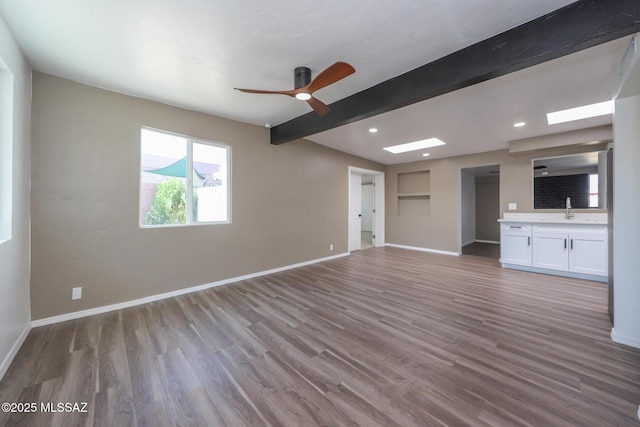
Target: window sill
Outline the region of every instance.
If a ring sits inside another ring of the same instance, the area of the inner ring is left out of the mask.
[[[152,229],[175,228],[194,227],[203,226],[220,225],[231,224],[231,221],[221,221],[217,222],[203,222],[187,224],[169,224],[147,225],[139,225],[139,229]]]

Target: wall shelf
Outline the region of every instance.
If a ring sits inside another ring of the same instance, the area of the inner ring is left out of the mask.
[[[398,216],[421,217],[430,217],[430,170],[420,170],[422,171],[402,172],[397,174],[397,190],[398,212]]]

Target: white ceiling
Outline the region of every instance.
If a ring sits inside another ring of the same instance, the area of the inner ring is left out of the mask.
[[[609,124],[613,121],[611,115],[550,126],[546,122],[546,113],[612,99],[613,92],[617,88],[619,63],[631,38],[626,37],[551,61],[377,116],[307,137],[315,142],[386,164],[403,163],[426,159],[421,155],[428,151],[430,159],[482,152],[508,148],[509,141]],[[409,142],[436,136],[448,145],[402,154],[387,153],[382,147]],[[522,121],[527,124],[523,127],[514,129],[513,124]],[[367,129],[377,127],[378,133],[370,134]]]
[[[293,68],[307,65],[315,75],[337,60],[349,62],[357,69],[356,73],[314,94],[328,104],[572,3],[572,0],[380,0],[376,1],[312,0],[181,0],[0,0],[0,15],[5,20],[33,69],[79,82],[248,123],[276,125],[311,111],[307,104],[286,96],[246,94],[232,90],[237,87],[277,90],[293,88]],[[628,39],[623,39],[392,112],[308,137],[312,141],[387,164],[423,159],[422,152],[393,155],[381,150],[383,146],[436,136],[446,141],[447,145],[430,150],[432,158],[504,148],[509,140],[611,123],[610,117],[551,127],[543,123],[545,112],[612,98],[618,64]],[[527,121],[525,128],[513,129],[512,123],[519,120]],[[381,130],[373,136],[366,131],[373,125]]]

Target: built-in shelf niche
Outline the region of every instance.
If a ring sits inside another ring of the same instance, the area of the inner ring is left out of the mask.
[[[397,189],[398,211],[398,216],[425,217],[430,217],[430,170],[397,173]]]

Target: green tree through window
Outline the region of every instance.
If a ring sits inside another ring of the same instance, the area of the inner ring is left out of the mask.
[[[209,223],[230,223],[230,159],[230,146],[209,141],[195,140],[188,137],[149,129],[141,128],[140,184],[139,203],[139,223],[141,227],[178,226]]]
[[[186,224],[186,185],[183,179],[173,178],[158,184],[157,191],[150,210],[147,215],[146,223],[155,225],[164,224]]]

